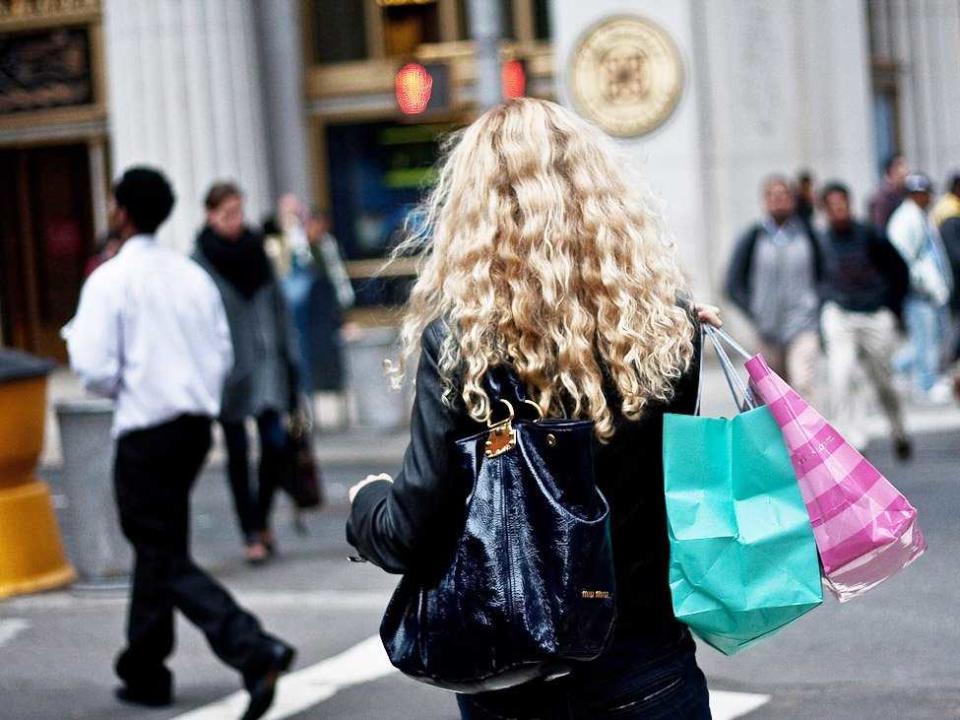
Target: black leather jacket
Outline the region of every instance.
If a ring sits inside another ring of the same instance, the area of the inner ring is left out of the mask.
[[[355,498],[347,528],[347,539],[361,555],[389,572],[429,575],[448,557],[465,520],[465,502],[471,488],[448,481],[453,443],[483,428],[470,418],[460,399],[451,407],[442,402],[443,386],[437,363],[446,331],[444,324],[437,322],[425,329],[416,381],[416,395],[411,424],[411,441],[393,484],[383,480],[364,487]],[[668,582],[669,548],[666,527],[662,456],[663,414],[667,412],[689,414],[695,412],[700,356],[698,339],[691,369],[677,382],[672,402],[649,407],[641,421],[627,421],[617,414],[617,431],[608,444],[598,444],[596,455],[596,478],[611,507],[612,535],[617,575],[618,633],[656,638],[675,637],[681,628],[673,615]],[[618,408],[616,396],[610,393],[611,407]]]

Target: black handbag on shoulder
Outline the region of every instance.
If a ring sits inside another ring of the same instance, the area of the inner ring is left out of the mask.
[[[387,608],[379,633],[392,663],[406,675],[433,685],[466,694],[507,688],[537,678],[568,674],[573,663],[594,659],[605,649],[615,622],[615,594],[608,504],[595,484],[593,455],[594,427],[591,421],[539,419],[539,408],[527,400],[523,388],[512,374],[500,369],[486,380],[491,399],[504,418],[488,424],[488,430],[456,442],[463,481],[473,483],[467,502],[465,525],[450,564],[437,580],[427,582],[409,575],[402,579]],[[519,418],[520,411],[532,419]]]

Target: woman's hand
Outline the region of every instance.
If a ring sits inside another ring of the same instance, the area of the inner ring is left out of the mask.
[[[350,488],[348,492],[349,503],[352,505],[358,492],[364,487],[374,482],[386,480],[386,481],[393,482],[392,476],[384,473],[376,475],[370,475]]]
[[[693,305],[697,312],[700,322],[718,328],[722,327],[723,323],[720,317],[720,310],[718,306],[696,303]]]

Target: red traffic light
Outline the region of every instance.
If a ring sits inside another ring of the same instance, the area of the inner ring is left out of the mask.
[[[433,78],[423,65],[416,63],[409,63],[398,70],[395,77],[395,94],[398,106],[402,113],[409,115],[416,115],[424,112],[430,102],[433,86]]]
[[[526,94],[526,71],[525,64],[520,60],[514,59],[506,62],[502,65],[501,78],[503,95],[504,99],[514,99],[522,97]]]

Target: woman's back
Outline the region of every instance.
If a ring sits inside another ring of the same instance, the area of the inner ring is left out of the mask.
[[[663,717],[704,717],[706,690],[693,658],[689,633],[673,619],[667,576],[668,553],[661,454],[663,413],[695,410],[699,364],[694,321],[684,303],[685,283],[647,196],[625,177],[612,149],[599,132],[563,108],[544,101],[525,99],[494,108],[465,130],[440,169],[438,183],[421,210],[420,232],[397,251],[423,250],[420,275],[414,285],[401,332],[403,359],[394,376],[402,378],[405,363],[419,352],[410,446],[394,482],[369,478],[352,490],[348,539],[363,556],[391,572],[410,574],[426,583],[442,569],[463,528],[470,488],[456,465],[453,443],[486,427],[493,405],[485,380],[493,368],[508,368],[546,417],[566,416],[593,421],[596,437],[595,476],[610,505],[619,616],[609,666],[605,655],[593,663],[619,681],[635,669],[630,658],[659,670],[676,661],[690,682],[689,713]],[[498,707],[500,716],[523,717],[521,700],[508,695]],[[484,702],[463,701],[464,717],[495,717],[476,712]],[[581,701],[591,694],[575,691],[573,675],[565,687]],[[577,716],[600,718],[607,714],[587,709]],[[629,693],[644,691],[639,680]]]

